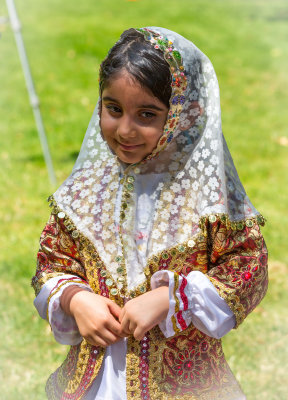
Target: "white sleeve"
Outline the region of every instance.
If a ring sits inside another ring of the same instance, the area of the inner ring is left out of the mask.
[[[48,280],[43,286],[34,301],[34,305],[41,317],[49,322],[56,341],[62,344],[69,345],[75,345],[81,342],[82,338],[80,334],[74,318],[63,311],[60,305],[60,298],[63,292],[68,286],[75,285],[85,288],[87,290],[92,291],[92,290],[85,281],[73,275],[64,274],[66,275],[64,276],[55,277]]]
[[[235,325],[236,321],[233,313],[225,301],[219,295],[216,289],[207,277],[201,271],[192,271],[186,277],[167,270],[164,270],[155,272],[151,278],[151,286],[152,290],[163,285],[169,286],[169,310],[166,319],[161,322],[159,326],[165,337],[170,337],[187,328],[191,323],[198,329],[209,336],[219,339],[231,330]]]

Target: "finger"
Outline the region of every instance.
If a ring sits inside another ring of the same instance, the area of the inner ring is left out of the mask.
[[[88,337],[90,342],[92,341],[95,343],[106,347],[120,340],[121,338],[112,332],[107,329],[103,330],[105,331],[101,331],[101,333],[90,335]]]
[[[122,327],[120,323],[111,315],[108,321],[105,326],[106,326],[107,329],[112,332],[116,335],[120,337],[124,337]]]
[[[120,323],[122,323],[123,318],[124,318],[126,310],[125,311],[125,307],[123,308],[122,308],[118,318]]]
[[[112,315],[118,319],[119,319],[119,316],[122,310],[121,307],[112,301],[109,301],[108,304],[107,304],[110,311]]]
[[[135,339],[140,341],[141,340],[142,340],[145,335],[146,332],[141,328],[137,326],[133,333],[133,335]]]
[[[137,325],[137,324],[133,322],[130,321],[129,326],[129,330],[130,334],[134,334],[135,329],[136,331]]]
[[[109,344],[104,341],[104,340],[99,337],[95,338],[95,337],[88,336],[83,338],[90,344],[94,346],[98,346],[106,348],[108,345]]]
[[[131,330],[130,332],[129,328],[130,321],[125,314],[121,322],[121,332],[125,334],[125,335],[129,335],[131,334]]]
[[[120,340],[121,338],[120,336],[115,334],[109,330],[106,330],[102,335],[102,339],[109,345],[110,345]]]

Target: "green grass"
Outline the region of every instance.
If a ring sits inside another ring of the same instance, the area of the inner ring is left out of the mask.
[[[268,220],[263,232],[268,245],[270,257],[270,286],[266,298],[238,330],[231,332],[224,341],[226,355],[249,400],[283,400],[287,398],[288,389],[286,374],[288,358],[286,342],[288,333],[287,300],[287,276],[288,254],[286,248],[288,215],[287,138],[288,115],[287,87],[288,83],[287,66],[288,53],[287,30],[288,6],[286,0],[213,0],[178,0],[98,1],[87,0],[83,2],[72,0],[41,2],[34,0],[17,0],[17,9],[22,22],[24,38],[41,105],[43,117],[59,184],[69,175],[98,96],[97,84],[99,63],[125,28],[152,25],[163,26],[176,31],[193,41],[213,62],[220,83],[223,126],[224,133],[242,181],[252,201]],[[45,398],[44,385],[47,377],[60,363],[68,349],[55,343],[46,323],[38,317],[32,305],[33,295],[29,280],[34,273],[39,235],[49,214],[45,199],[54,189],[49,184],[12,32],[9,26],[1,26],[0,51],[0,137],[1,231],[0,274],[0,386],[1,398],[8,400],[40,400]],[[0,3],[0,15],[8,15],[5,6]]]

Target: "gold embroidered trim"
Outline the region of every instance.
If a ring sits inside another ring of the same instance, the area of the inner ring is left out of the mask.
[[[174,333],[176,333],[180,332],[180,329],[178,328],[176,319],[175,315],[179,310],[179,300],[176,294],[179,284],[179,276],[178,274],[174,274],[174,287],[173,294],[175,301],[175,311],[171,318],[174,331]]]
[[[47,274],[40,273],[38,278],[36,275],[32,278],[31,286],[32,286],[35,292],[35,296],[37,296],[39,294],[42,287],[46,282],[52,278],[56,277],[65,276],[66,274],[62,272],[55,272],[51,273],[47,273]]]
[[[131,201],[132,203],[131,193],[134,189],[133,181],[134,183],[134,177],[128,175],[129,167],[128,167],[124,174],[123,181],[123,189],[121,201],[120,217],[119,226],[119,234],[121,245],[121,249],[122,255],[118,257],[118,263],[121,270],[121,274],[123,278],[122,287],[120,290],[122,296],[128,298],[129,294],[127,290],[127,271],[125,257],[125,248],[123,236],[123,226],[124,220],[127,216],[127,210],[129,213],[129,209],[131,209]],[[134,222],[132,218],[132,223]]]
[[[266,220],[261,214],[255,215],[257,216],[235,221],[230,220],[228,215],[223,213],[217,213],[215,214],[211,214],[200,217],[199,226],[202,231],[204,236],[207,236],[207,232],[208,222],[212,224],[220,221],[224,225],[225,225],[227,229],[231,229],[235,231],[237,230],[239,231],[243,230],[245,226],[252,228],[256,224],[264,227]]]
[[[180,332],[182,331],[178,328],[176,319],[175,315],[172,315],[171,319],[174,332],[174,335]]]
[[[140,353],[140,342],[135,340],[134,337],[128,337],[127,343],[126,366],[127,364],[126,373],[126,386],[127,400],[141,399],[141,391],[139,383],[139,377],[140,371],[139,367]]]
[[[173,292],[176,305],[175,303],[175,312],[176,314],[179,310],[179,300],[176,294],[176,293],[178,289],[179,283],[179,275],[175,274],[174,275],[174,292]]]
[[[90,345],[84,338],[80,345],[80,350],[77,361],[76,372],[73,379],[69,380],[68,384],[64,392],[71,394],[75,392],[78,388],[89,364],[88,363],[89,358],[92,352],[91,349],[92,345]],[[89,374],[89,381],[92,382],[97,375],[102,364],[103,359],[105,351],[105,349],[97,346],[97,359],[94,368],[93,373]],[[85,393],[84,393],[78,398],[81,399]]]

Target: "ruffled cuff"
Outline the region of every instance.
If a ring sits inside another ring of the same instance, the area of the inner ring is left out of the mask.
[[[174,272],[165,270],[155,272],[151,278],[151,286],[152,290],[163,285],[169,286],[169,310],[166,319],[159,324],[160,329],[167,338],[172,336],[186,329],[192,323],[197,329],[210,336],[218,339],[222,337],[232,329],[235,325],[235,316],[226,303],[219,295],[216,289],[207,277],[199,271],[193,271],[186,276],[180,275]]]
[[[82,338],[80,334],[74,318],[63,311],[60,305],[60,299],[63,292],[68,286],[75,285],[82,287],[87,290],[92,291],[92,290],[86,282],[78,277],[71,275],[66,275],[64,276],[52,278],[44,284],[40,292],[33,302],[40,316],[49,322],[56,341],[62,344],[69,345],[75,345],[81,342]]]

